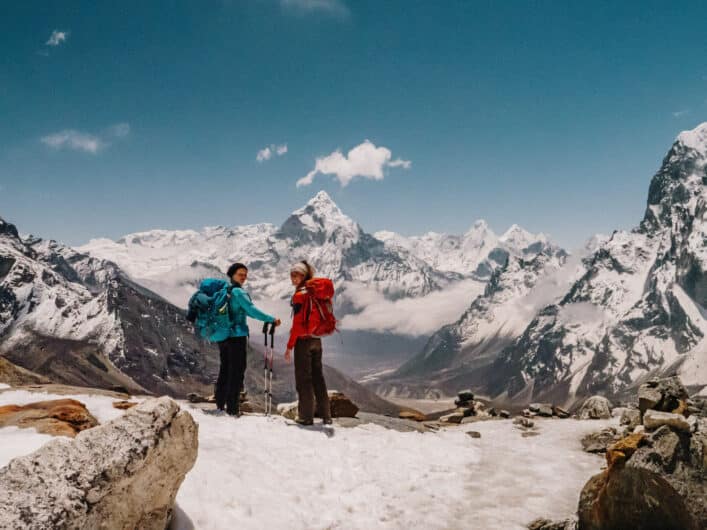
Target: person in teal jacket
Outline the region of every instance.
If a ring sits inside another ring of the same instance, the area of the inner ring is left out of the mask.
[[[230,416],[240,416],[240,393],[244,385],[244,379],[247,362],[247,343],[249,332],[247,321],[248,316],[257,320],[274,323],[279,326],[280,320],[258,309],[253,303],[248,293],[243,289],[243,285],[247,279],[248,269],[243,263],[235,263],[227,270],[227,275],[231,280],[230,315],[230,327],[217,329],[208,339],[218,343],[220,355],[220,366],[215,393],[216,403],[218,411],[226,411]],[[204,282],[215,282],[226,283],[221,280],[204,280]]]

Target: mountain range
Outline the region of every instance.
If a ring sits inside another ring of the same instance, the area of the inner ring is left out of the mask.
[[[617,395],[654,375],[678,373],[697,393],[707,385],[707,169],[707,123],[679,135],[650,183],[646,211],[641,223],[631,231],[617,230],[607,238],[595,238],[583,259],[545,251],[530,259],[522,257],[511,258],[493,273],[484,293],[474,300],[461,317],[433,334],[422,351],[394,372],[372,382],[381,393],[411,395],[449,393],[465,385],[500,401],[518,403],[543,400],[570,403],[580,397],[598,393]]]

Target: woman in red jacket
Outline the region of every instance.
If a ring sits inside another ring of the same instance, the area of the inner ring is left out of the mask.
[[[320,338],[312,335],[308,330],[307,308],[310,294],[304,284],[314,276],[314,268],[305,261],[294,264],[290,271],[291,282],[296,289],[291,301],[293,320],[284,360],[290,363],[293,347],[294,356],[296,387],[298,394],[298,415],[296,422],[302,425],[312,425],[316,409],[324,424],[332,424],[329,401],[322,365],[322,347]]]

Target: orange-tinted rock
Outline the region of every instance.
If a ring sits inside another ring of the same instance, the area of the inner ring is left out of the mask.
[[[415,410],[404,410],[399,413],[399,419],[405,419],[420,422],[426,421],[426,416],[420,412]]]
[[[139,404],[137,402],[133,402],[122,400],[120,401],[116,401],[112,403],[112,406],[117,409],[122,410],[126,410],[135,406]]]
[[[608,447],[606,455],[607,462],[610,468],[619,463],[624,462],[629,459],[643,442],[646,437],[643,433],[634,433],[616,442]]]
[[[0,427],[15,426],[22,428],[35,428],[38,432],[52,435],[74,437],[77,433],[98,425],[98,421],[90,414],[83,403],[72,399],[60,399],[33,403],[24,406],[8,405],[0,407]]]

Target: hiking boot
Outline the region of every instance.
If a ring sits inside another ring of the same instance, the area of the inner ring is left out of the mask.
[[[237,411],[228,411],[228,416],[237,418],[241,416],[241,414],[239,410],[235,410]]]
[[[311,420],[302,419],[298,417],[294,421],[299,425],[305,426],[309,426],[313,425],[313,420],[309,419]]]
[[[216,416],[225,416],[227,412],[223,409],[216,408],[218,409],[204,410],[204,413],[209,415]]]
[[[330,425],[333,423],[332,418],[323,418],[322,420],[322,424],[326,425]]]

